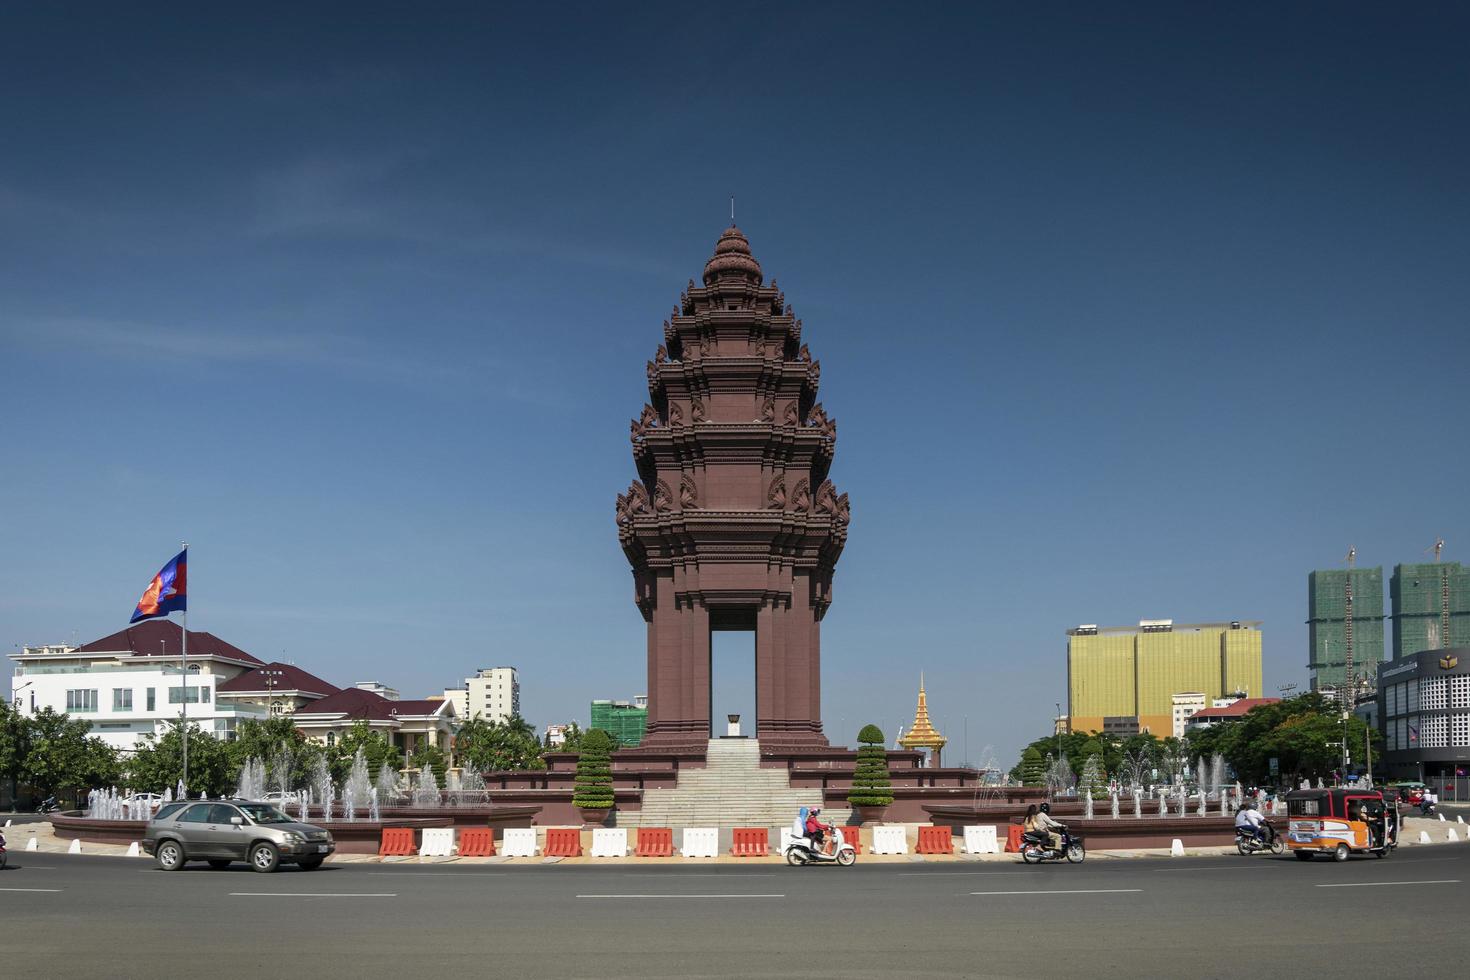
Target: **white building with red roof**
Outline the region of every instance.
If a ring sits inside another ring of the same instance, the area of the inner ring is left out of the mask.
[[[267,717],[268,706],[218,695],[221,687],[242,675],[266,666],[252,655],[205,631],[188,632],[186,670],[181,626],[166,620],[149,620],[78,647],[59,645],[28,647],[13,655],[12,701],[27,716],[47,707],[91,723],[92,733],[120,750],[132,751],[144,736],[160,733],[186,713],[189,722],[217,738],[231,739],[240,719]]]
[[[410,758],[422,746],[433,745],[449,753],[458,721],[454,703],[446,699],[405,700],[389,699],[359,686],[340,690],[297,709],[294,715],[295,726],[310,738],[329,746],[359,722],[384,735]]]

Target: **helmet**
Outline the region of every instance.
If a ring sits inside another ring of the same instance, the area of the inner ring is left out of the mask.
[[[1039,806],[1040,812],[1049,814],[1050,808],[1049,802],[1042,802]]]

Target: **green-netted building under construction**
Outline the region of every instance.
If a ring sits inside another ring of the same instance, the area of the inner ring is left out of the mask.
[[[1348,587],[1351,583],[1353,675],[1371,687],[1375,684],[1378,664],[1384,659],[1385,641],[1383,569],[1379,566],[1370,568],[1316,570],[1309,573],[1308,580],[1310,685],[1312,690],[1337,689],[1344,683],[1348,648]]]

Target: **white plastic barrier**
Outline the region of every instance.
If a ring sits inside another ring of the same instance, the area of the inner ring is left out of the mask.
[[[1465,821],[1462,815],[1457,815],[1456,822],[1461,824],[1465,824]],[[7,826],[9,826],[9,821],[7,821]]]
[[[593,835],[591,857],[626,857],[628,844],[627,828],[594,828]]]
[[[1181,839],[1176,838],[1172,839],[1170,852],[1172,857],[1181,857],[1185,855],[1184,846]]]
[[[1457,842],[1459,838],[1455,829],[1450,827],[1447,831],[1447,842]]]
[[[718,857],[718,828],[683,828],[682,853],[684,857]]]
[[[884,825],[874,827],[872,833],[873,838],[872,849],[872,854],[907,854],[908,850],[905,829],[901,826],[889,826]]]
[[[1419,835],[1419,843],[1424,844],[1431,843],[1431,839],[1427,831],[1420,830]]]
[[[25,850],[28,851],[38,851],[38,840],[33,836],[28,838]]]
[[[1446,822],[1446,818],[1444,814],[1440,813],[1437,815],[1440,822]]]
[[[423,828],[421,835],[421,845],[418,852],[420,856],[447,857],[452,855],[454,848],[454,828]]]
[[[997,854],[1002,853],[997,834],[997,828],[992,825],[980,825],[976,826],[965,826],[963,832],[965,853],[974,854]]]
[[[70,843],[67,854],[82,854],[81,843],[79,839],[73,839]]]
[[[500,851],[506,857],[531,857],[536,855],[536,830],[532,828],[506,828],[503,833]]]
[[[140,857],[140,842],[134,841],[130,842],[126,856],[131,857]]]

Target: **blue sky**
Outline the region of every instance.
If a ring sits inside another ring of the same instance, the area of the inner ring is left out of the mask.
[[[1264,619],[1266,686],[1306,679],[1306,571],[1336,565],[1352,543],[1366,565],[1413,561],[1441,533],[1450,559],[1467,558],[1463,384],[1470,302],[1470,76],[1464,8],[1232,5],[1226,8],[849,5],[392,7],[204,9],[59,6],[9,12],[0,39],[0,433],[0,643],[91,640],[124,625],[138,593],[182,538],[191,541],[191,625],[343,683],[375,677],[422,696],[483,665],[516,664],[533,723],[586,717],[588,700],[643,692],[645,639],[613,525],[613,497],[633,475],[626,425],[645,399],[643,368],[681,286],[702,268],[736,194],[740,225],[801,316],[841,433],[833,475],[855,512],[824,633],[825,719],[836,742],[865,722],[909,722],[920,669],[956,762],[990,744],[1007,765],[1065,697],[1065,628],[1151,619]],[[741,665],[721,642],[718,704],[740,701]]]

